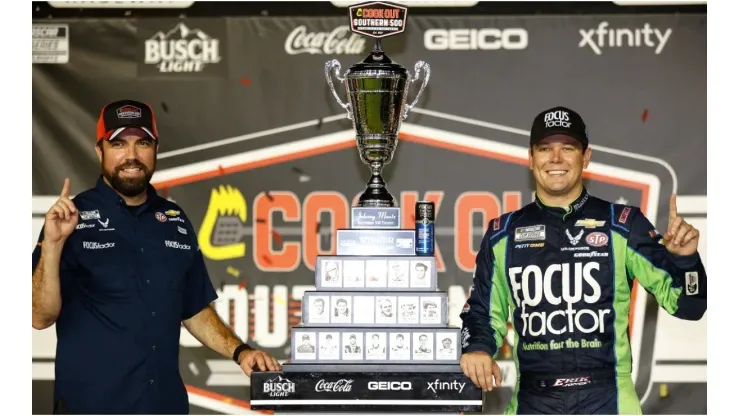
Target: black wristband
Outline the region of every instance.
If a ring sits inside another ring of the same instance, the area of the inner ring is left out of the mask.
[[[251,350],[255,349],[245,343],[240,345],[235,349],[233,356],[232,358],[235,363],[240,364],[239,360],[239,356],[243,351],[247,350]]]

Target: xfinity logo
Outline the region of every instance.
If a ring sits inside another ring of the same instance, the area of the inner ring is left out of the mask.
[[[91,242],[83,241],[83,248],[85,249],[94,250],[111,248],[115,247],[115,243],[114,242],[110,242],[102,244],[97,242]]]
[[[175,241],[165,240],[165,245],[170,248],[180,249],[185,250],[190,250],[191,246],[190,245],[182,244],[178,242]]]
[[[579,48],[590,47],[596,55],[602,55],[603,48],[626,47],[646,47],[653,48],[656,55],[662,52],[672,32],[671,28],[663,30],[652,28],[648,22],[641,28],[608,28],[609,24],[607,21],[603,21],[594,29],[580,29],[581,39],[579,44]]]
[[[402,382],[394,381],[389,382],[387,381],[370,381],[368,384],[368,390],[387,391],[412,390],[412,386],[411,382],[406,381]]]
[[[435,394],[439,389],[439,391],[446,390],[453,390],[457,392],[461,394],[463,389],[467,382],[459,382],[455,380],[451,382],[442,382],[438,379],[433,382],[428,382],[427,390],[432,390]]]
[[[526,49],[528,45],[528,32],[522,28],[508,28],[504,29],[492,28],[485,28],[481,29],[429,29],[424,32],[424,45],[427,50],[518,50]]]

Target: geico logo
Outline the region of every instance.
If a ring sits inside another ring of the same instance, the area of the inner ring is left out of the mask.
[[[579,262],[574,264],[563,263],[550,265],[543,274],[541,268],[536,265],[530,265],[525,268],[517,267],[509,268],[509,278],[512,286],[515,301],[521,309],[521,318],[523,322],[523,336],[530,334],[536,336],[551,333],[558,335],[566,332],[573,333],[575,328],[582,333],[604,332],[605,324],[604,320],[606,315],[610,313],[610,309],[605,309],[594,311],[588,309],[574,310],[573,305],[583,300],[589,304],[595,304],[601,297],[601,287],[592,275],[592,270],[599,270],[599,264],[595,262],[589,262],[585,264]],[[554,306],[566,302],[567,306],[566,310],[544,311],[526,313],[526,306],[537,307],[543,300],[543,296],[547,303]],[[562,287],[560,296],[553,292],[553,278],[557,272],[561,274],[556,280],[558,288]],[[590,294],[585,294],[583,288],[583,281],[591,287]],[[573,278],[571,278],[571,266],[573,266]],[[564,318],[554,322],[557,316]]]
[[[426,49],[431,50],[497,50],[501,49],[510,50],[518,50],[525,49],[528,45],[528,32],[522,28],[508,28],[504,29],[490,28],[482,29],[428,29],[424,34],[424,44]]]
[[[88,249],[104,249],[116,247],[114,242],[103,243],[103,244],[96,242],[90,242],[84,241],[83,244],[83,248]]]
[[[405,381],[406,382],[390,381],[392,382],[382,381],[379,382],[375,381],[370,381],[368,384],[368,390],[375,390],[386,391],[391,390],[395,391],[402,390],[412,390],[411,382]]]
[[[182,244],[178,242],[174,241],[165,240],[165,245],[170,248],[180,249],[185,250],[190,250],[191,246],[190,245]]]

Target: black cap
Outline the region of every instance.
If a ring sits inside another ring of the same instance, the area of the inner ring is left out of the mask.
[[[586,147],[588,147],[589,141],[586,125],[580,115],[574,111],[565,107],[559,106],[544,111],[537,115],[534,119],[530,133],[530,146],[535,144],[545,138],[557,134],[563,134],[571,137],[581,142]]]
[[[108,104],[103,107],[100,113],[97,126],[97,133],[96,142],[103,139],[110,140],[116,137],[120,132],[129,127],[137,127],[143,129],[153,140],[158,140],[158,133],[152,108],[147,104],[132,100],[120,100]]]

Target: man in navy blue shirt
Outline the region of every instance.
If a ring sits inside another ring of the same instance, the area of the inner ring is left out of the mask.
[[[149,183],[155,170],[159,139],[152,109],[144,103],[125,100],[105,105],[98,120],[96,149],[103,172],[95,187],[69,199],[70,181],[66,179],[60,197],[48,212],[33,257],[33,328],[41,330],[56,323],[57,342],[54,401],[55,413],[96,414],[126,413],[167,414],[187,414],[189,409],[187,394],[179,372],[178,356],[181,324],[203,344],[216,352],[237,362],[248,376],[254,371],[280,371],[280,366],[274,358],[243,343],[219,317],[211,305],[217,298],[198,245],[195,229],[179,206],[160,197]]]

